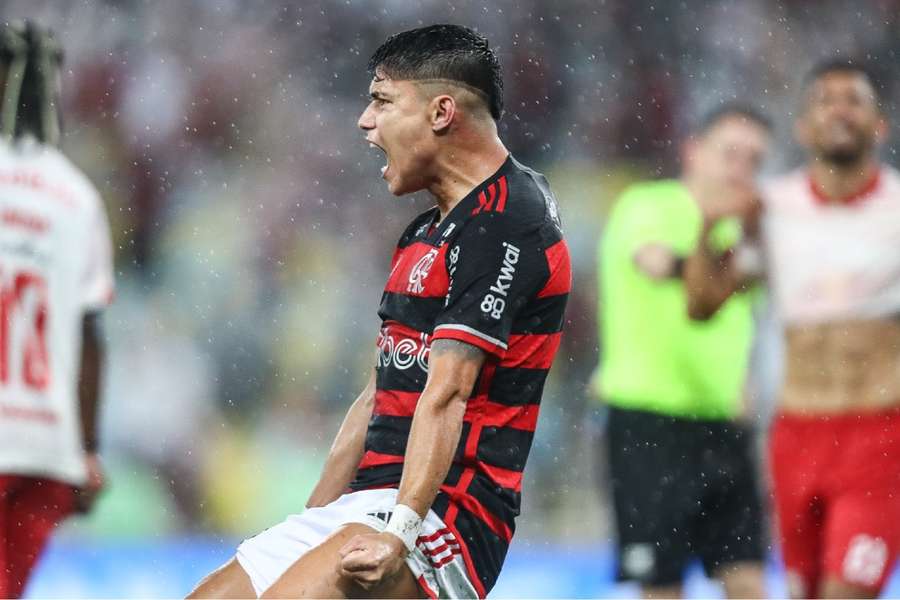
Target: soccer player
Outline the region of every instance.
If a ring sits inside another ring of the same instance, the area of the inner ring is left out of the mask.
[[[795,130],[796,138],[810,155],[806,166],[775,179],[765,186],[762,240],[767,274],[777,312],[785,330],[785,376],[777,414],[772,426],[769,449],[779,534],[792,597],[875,597],[882,588],[900,549],[900,325],[900,173],[879,161],[877,151],[889,131],[874,80],[863,66],[848,61],[825,62],[808,74]],[[731,292],[738,277],[723,278],[710,271],[707,290],[712,295]]]
[[[104,482],[98,455],[96,418],[102,351],[97,315],[112,299],[113,279],[109,230],[100,196],[88,180],[56,147],[59,138],[58,87],[61,52],[50,33],[32,24],[0,27],[0,125],[3,134],[0,143],[0,597],[20,597],[30,573],[55,526],[74,511],[88,511]]]
[[[755,211],[744,209],[756,192],[755,181],[771,143],[769,121],[748,107],[727,104],[706,117],[682,148],[683,172],[680,179],[637,183],[626,190],[614,207],[600,243],[600,336],[603,346],[597,379],[599,397],[608,405],[607,447],[617,528],[619,578],[638,581],[646,597],[679,597],[685,568],[692,557],[700,558],[708,575],[723,581],[728,597],[763,597],[761,562],[764,556],[761,509],[751,429],[742,422],[742,386],[745,379],[753,330],[753,286],[715,306],[702,291],[707,284],[707,270],[727,269],[738,255],[734,250],[756,231]]]
[[[877,151],[889,131],[873,78],[859,65],[841,61],[822,64],[808,76],[796,129],[797,138],[810,154],[806,167],[782,176],[767,186],[764,227],[770,282],[785,331],[786,370],[779,411],[772,428],[770,452],[778,523],[791,592],[796,597],[875,597],[882,588],[900,549],[900,286],[900,173],[879,161]]]
[[[502,110],[502,82],[499,61],[485,38],[462,26],[436,25],[392,35],[371,57],[371,101],[358,121],[369,143],[384,151],[387,161],[381,175],[395,196],[427,189],[437,205],[416,218],[400,236],[378,312],[382,321],[371,380],[350,409],[336,437],[322,475],[303,512],[241,544],[235,558],[199,584],[195,597],[289,596],[294,597],[484,597],[496,582],[519,515],[522,474],[533,438],[544,381],[558,347],[571,276],[568,252],[561,232],[557,206],[544,177],[513,159],[496,134]]]

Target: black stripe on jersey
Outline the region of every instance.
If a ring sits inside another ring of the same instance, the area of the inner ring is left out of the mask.
[[[561,332],[564,321],[565,311],[568,294],[565,294],[532,299],[529,307],[517,314],[511,328],[511,334],[548,334]]]
[[[428,298],[409,296],[392,292],[383,292],[381,307],[378,314],[382,320],[398,320],[396,315],[403,315],[402,324],[423,333],[432,334],[435,322],[435,316],[439,314],[444,307],[445,299],[441,297]]]
[[[510,427],[484,427],[481,432],[476,453],[477,459],[491,465],[514,471],[522,471],[524,467],[535,433]]]
[[[365,443],[365,449],[382,454],[401,456],[405,455],[407,443],[412,422],[412,417],[405,417],[382,415],[373,415],[370,420]],[[470,422],[463,422],[461,435],[454,456],[454,461],[461,462],[464,455],[465,446],[471,427]]]
[[[443,491],[439,491],[431,507],[432,510],[446,523],[445,517],[450,505],[450,501],[448,496]]]
[[[465,420],[462,425],[462,429],[461,433],[454,456],[454,462],[461,463],[463,460],[465,452],[465,448],[471,429],[471,423]]]
[[[490,591],[495,584],[508,549],[507,543],[491,531],[489,527],[477,517],[468,511],[460,507],[455,520],[453,524],[467,546],[474,566],[479,578],[484,586],[485,590]]]
[[[543,388],[548,373],[547,369],[512,368],[497,367],[488,392],[488,400],[509,406],[521,406],[540,403]]]
[[[359,470],[350,487],[355,491],[374,488],[397,486],[401,480],[403,467],[403,463],[395,463],[370,467]],[[458,464],[452,464],[444,483],[450,486],[456,486],[465,468]],[[437,513],[441,516],[445,513]]]
[[[450,486],[454,486],[458,484],[459,480],[465,469],[461,464],[452,463],[448,472],[448,474],[444,481],[444,484]]]
[[[410,429],[413,417],[404,417],[381,415],[373,415],[370,420],[365,442],[365,449],[382,454],[404,456]]]
[[[376,367],[376,389],[383,390],[405,392],[421,392],[424,388],[427,377],[427,373],[418,367],[414,360],[412,364],[408,369],[399,369],[392,364],[384,367]]]
[[[349,488],[356,491],[372,488],[389,487],[398,484],[402,475],[403,463],[382,465],[361,469],[357,473]]]
[[[521,494],[513,490],[498,486],[486,476],[477,472],[466,491],[470,495],[486,508],[491,513],[505,522],[514,533],[515,527],[514,518],[520,514]]]

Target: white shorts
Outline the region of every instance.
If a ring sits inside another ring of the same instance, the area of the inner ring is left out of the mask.
[[[326,506],[308,509],[300,514],[288,516],[286,520],[241,543],[237,549],[236,558],[249,577],[257,595],[261,595],[295,562],[306,552],[319,544],[341,526],[350,523],[362,523],[380,532],[384,529],[396,502],[397,489],[378,489],[345,494]],[[406,562],[422,588],[431,598],[477,598],[477,593],[468,576],[459,543],[453,534],[433,511],[428,510],[415,550],[407,556]]]

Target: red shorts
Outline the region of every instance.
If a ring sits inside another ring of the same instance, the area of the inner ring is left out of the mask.
[[[818,595],[820,582],[828,576],[875,591],[880,590],[889,574],[900,549],[900,409],[874,413],[817,417],[780,414],[774,421],[770,441],[770,455],[781,545],[790,585],[799,596],[814,597]]]
[[[21,596],[30,573],[55,527],[74,510],[74,488],[70,485],[53,480],[15,475],[0,475],[0,598],[16,598]]]

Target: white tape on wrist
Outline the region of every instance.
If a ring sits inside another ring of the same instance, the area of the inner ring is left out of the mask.
[[[401,539],[409,552],[413,551],[416,545],[422,523],[422,519],[411,507],[401,504],[397,504],[394,508],[390,519],[384,531],[392,534]]]

